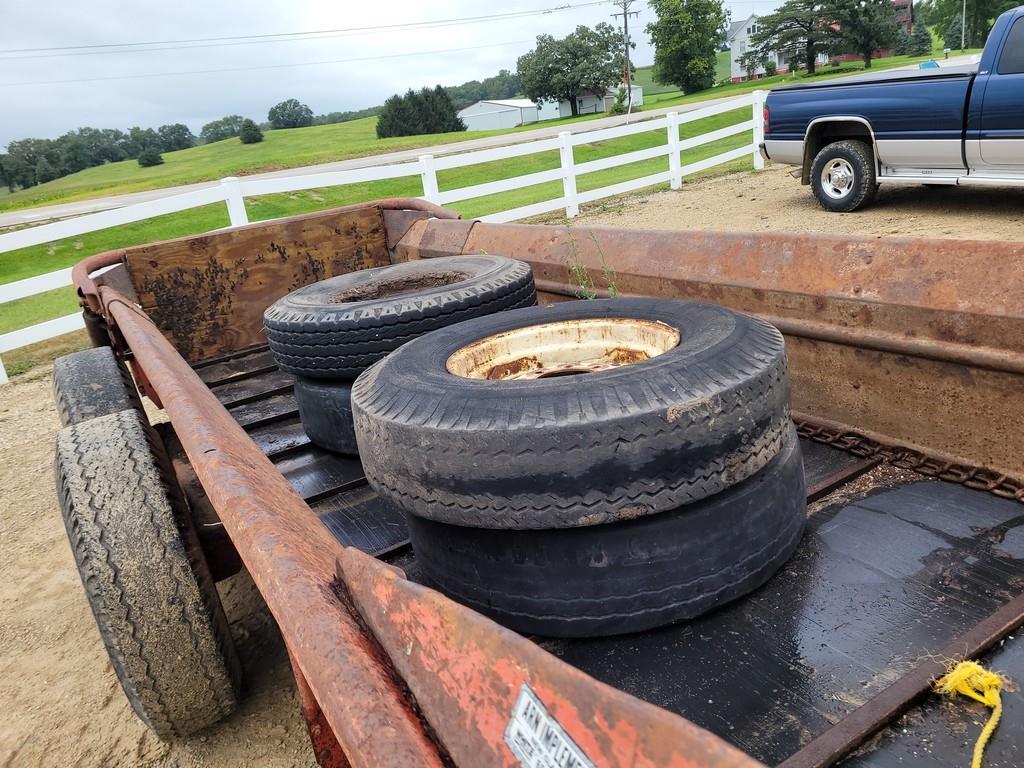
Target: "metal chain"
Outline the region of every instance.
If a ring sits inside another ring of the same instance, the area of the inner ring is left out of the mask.
[[[1011,499],[1024,503],[1024,482],[985,468],[969,466],[941,460],[909,448],[886,445],[854,432],[829,428],[809,421],[795,420],[798,433],[801,437],[834,447],[864,458],[878,458],[894,466],[946,481],[961,484],[973,489],[988,491],[1000,497]]]

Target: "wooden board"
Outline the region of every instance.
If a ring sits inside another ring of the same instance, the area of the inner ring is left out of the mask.
[[[142,307],[187,360],[194,362],[266,342],[262,314],[272,302],[296,288],[325,278],[357,270],[390,264],[382,215],[377,207],[370,207],[331,214],[321,213],[130,248],[125,251],[125,260],[132,283]]]

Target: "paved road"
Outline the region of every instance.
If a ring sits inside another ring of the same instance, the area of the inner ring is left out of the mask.
[[[508,145],[555,136],[563,130],[578,133],[625,124],[628,117],[620,115],[569,124],[556,125],[525,131],[389,153],[368,156],[247,176],[251,179],[302,175],[361,168],[411,161],[428,152],[435,156]],[[43,207],[0,213],[0,227],[16,225],[69,217],[106,210],[216,186],[218,180],[187,185],[92,199]],[[632,121],[656,118],[673,111],[686,112],[724,102],[737,97],[732,96],[690,104],[654,109],[630,116]]]

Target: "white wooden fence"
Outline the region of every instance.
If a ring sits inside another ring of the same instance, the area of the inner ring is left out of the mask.
[[[563,209],[567,217],[577,216],[581,204],[667,182],[672,189],[679,189],[683,177],[738,159],[751,156],[756,170],[764,167],[758,146],[763,140],[762,115],[765,91],[756,91],[751,94],[684,113],[671,112],[662,117],[614,127],[577,133],[561,132],[557,137],[444,156],[422,155],[417,161],[324,173],[268,178],[225,178],[216,186],[0,235],[0,253],[56,241],[99,230],[220,202],[226,203],[231,227],[249,223],[244,201],[247,197],[420,175],[424,199],[441,205],[561,180],[562,196],[481,217],[483,221],[506,222]],[[439,191],[437,171],[558,150],[561,167],[447,191]],[[666,130],[666,144],[581,163],[575,163],[573,147],[656,130]],[[578,176],[666,155],[668,168],[657,173],[584,192],[577,191]],[[0,354],[84,327],[81,315],[77,313],[0,335]],[[71,285],[70,268],[0,285],[0,304]],[[751,119],[685,140],[678,138],[680,125],[744,107],[752,107]],[[683,166],[686,150],[752,130],[753,143]],[[6,372],[0,360],[0,385],[7,382]]]

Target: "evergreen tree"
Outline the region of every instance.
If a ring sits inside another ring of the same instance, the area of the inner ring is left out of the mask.
[[[263,133],[253,120],[246,118],[241,125],[239,136],[242,144],[253,144],[263,141]]]
[[[379,115],[376,130],[378,138],[439,133],[461,131],[465,130],[465,125],[458,115],[447,92],[442,86],[438,85],[434,89],[424,88],[417,93],[410,89],[404,96],[395,94],[386,101]]]
[[[928,27],[923,23],[917,23],[914,26],[910,39],[908,54],[916,56],[922,56],[931,55],[933,48],[933,41]]]

